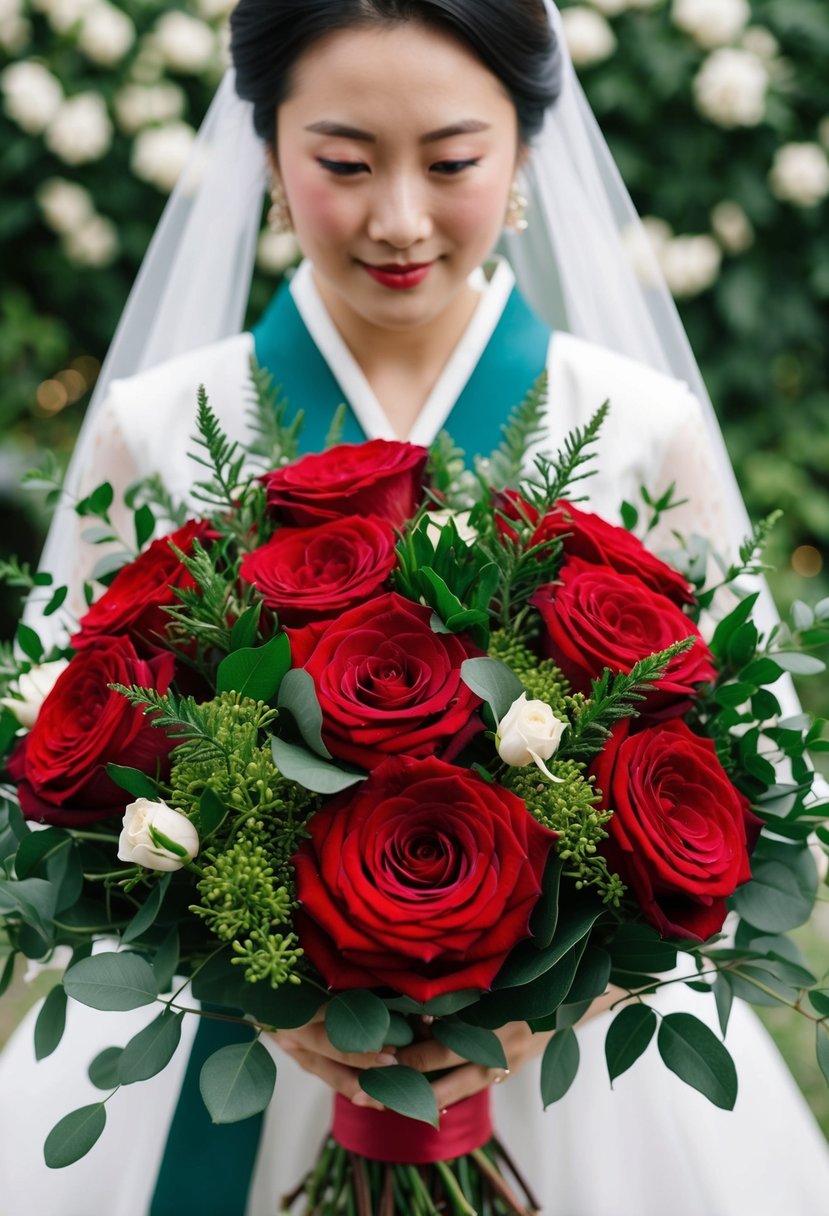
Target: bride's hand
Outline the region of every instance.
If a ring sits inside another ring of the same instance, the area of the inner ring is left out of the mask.
[[[317,1076],[332,1089],[357,1105],[382,1110],[382,1105],[369,1097],[359,1086],[360,1070],[397,1064],[396,1048],[391,1047],[379,1053],[344,1053],[337,1050],[329,1040],[325,1027],[323,1009],[310,1023],[300,1028],[271,1033],[271,1038],[306,1071]]]
[[[513,1022],[494,1032],[501,1042],[507,1062],[507,1069],[489,1068],[466,1061],[433,1039],[416,1042],[398,1051],[397,1062],[425,1073],[451,1069],[432,1083],[438,1109],[442,1110],[514,1074],[532,1059],[542,1053],[552,1036],[552,1032],[534,1033],[526,1022]],[[626,995],[621,989],[612,987],[601,997],[597,998],[577,1024],[581,1025],[606,1010]]]

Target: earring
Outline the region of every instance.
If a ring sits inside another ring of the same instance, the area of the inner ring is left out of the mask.
[[[527,230],[528,222],[526,215],[528,200],[522,192],[517,178],[513,183],[510,192],[505,222],[506,227],[517,234],[521,234]]]
[[[272,180],[270,192],[271,204],[268,214],[267,220],[269,228],[276,234],[281,235],[287,234],[293,231],[293,222],[287,197],[281,182],[276,175]]]

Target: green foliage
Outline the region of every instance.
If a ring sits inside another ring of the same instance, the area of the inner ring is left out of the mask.
[[[501,490],[518,485],[525,471],[527,453],[544,436],[548,398],[548,374],[545,369],[523,402],[512,411],[506,423],[502,427],[503,441],[488,459],[479,459],[476,463],[478,474],[485,492],[492,489]]]
[[[298,410],[288,422],[288,401],[281,393],[270,371],[260,366],[253,355],[250,361],[251,398],[248,413],[248,419],[253,437],[247,449],[251,455],[261,457],[269,470],[296,459],[299,455],[299,436],[303,423],[304,415],[302,410]],[[333,421],[332,434],[336,433]]]

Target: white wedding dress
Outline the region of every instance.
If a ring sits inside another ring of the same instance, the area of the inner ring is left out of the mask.
[[[537,1060],[494,1091],[498,1132],[524,1168],[548,1216],[824,1216],[829,1207],[829,1149],[792,1079],[754,1013],[736,1002],[726,1042],[736,1061],[741,1087],[734,1113],[719,1111],[665,1069],[653,1042],[643,1058],[610,1089],[602,1049],[609,1016],[599,1016],[578,1031],[582,1064],[575,1085],[562,1101],[542,1113]],[[67,1170],[50,1172],[43,1166],[42,1143],[59,1117],[102,1096],[86,1079],[87,1064],[104,1046],[122,1044],[156,1014],[152,1009],[126,1014],[97,1013],[71,1002],[66,1034],[54,1056],[35,1064],[30,1014],[0,1057],[0,1216],[146,1216],[197,1020],[187,1017],[181,1047],[167,1071],[149,1082],[122,1089],[108,1102],[108,1126],[92,1153]],[[598,474],[583,485],[593,508],[614,518],[623,499],[636,499],[641,484],[660,491],[673,481],[692,505],[671,514],[665,527],[696,530],[716,538],[721,529],[721,500],[701,413],[687,387],[619,356],[562,333],[550,341],[549,446],[553,446],[609,397],[612,411],[599,444]],[[113,385],[100,422],[94,480],[107,478],[120,486],[158,470],[174,494],[186,494],[193,472],[186,459],[197,384],[203,383],[229,432],[245,437],[241,399],[254,339],[245,333]],[[312,1161],[328,1125],[331,1092],[274,1048],[278,1069],[277,1095],[268,1110],[246,1216],[275,1216],[281,1195],[295,1184]],[[450,420],[452,406],[497,328],[513,286],[511,270],[502,262],[482,292],[478,310],[412,430],[411,441],[428,445]],[[395,437],[386,416],[324,309],[306,265],[293,280],[292,293],[300,314],[367,437]],[[661,991],[653,1003],[660,1012],[687,1009],[715,1025],[714,1001],[677,983]],[[191,1216],[186,1189],[187,1163],[183,1161],[178,1216]]]

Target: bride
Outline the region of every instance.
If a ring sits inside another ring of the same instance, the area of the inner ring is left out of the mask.
[[[318,450],[340,401],[348,405],[344,439],[393,438],[429,445],[444,426],[470,455],[494,448],[507,410],[520,401],[545,367],[550,371],[549,447],[610,397],[612,410],[599,447],[599,473],[584,485],[595,510],[617,516],[621,501],[674,484],[687,505],[668,518],[668,527],[703,532],[722,548],[734,547],[746,526],[717,426],[683,335],[656,272],[640,287],[625,260],[619,228],[635,219],[557,37],[558,14],[542,0],[241,0],[232,21],[234,66],[205,125],[199,156],[173,198],[121,323],[68,478],[79,493],[107,478],[119,489],[158,471],[174,496],[186,496],[194,473],[186,456],[200,382],[232,437],[245,441],[244,402],[250,355],[272,371],[294,408],[304,409],[303,447]],[[0,1211],[3,1216],[189,1216],[267,1216],[310,1164],[326,1129],[332,1088],[355,1099],[357,1068],[378,1062],[338,1055],[318,1024],[275,1036],[278,1092],[264,1120],[212,1128],[198,1096],[199,1061],[226,1041],[224,1025],[191,1016],[172,1066],[150,1082],[117,1091],[108,1104],[108,1127],[91,1155],[55,1174],[42,1166],[42,1140],[61,1115],[101,1097],[85,1076],[89,1062],[105,1045],[124,1043],[148,1018],[146,1011],[106,1016],[72,1004],[64,1040],[53,1056],[35,1065],[30,1017],[0,1059]],[[829,1192],[829,1155],[805,1104],[756,1019],[744,1006],[734,1011],[727,1039],[742,1086],[734,1113],[719,1112],[665,1069],[654,1048],[610,1090],[602,1054],[610,995],[597,1003],[580,1031],[582,1066],[565,1100],[542,1114],[537,1059],[547,1039],[516,1023],[502,1032],[511,1072],[496,1092],[497,1122],[551,1216],[714,1216],[819,1215]],[[251,331],[239,332],[249,279],[265,160],[271,176],[271,225],[295,233],[306,259]],[[397,1058],[424,1070],[456,1066],[435,1085],[443,1107],[497,1079],[433,1044]],[[69,511],[54,524],[43,560],[78,596],[91,562]],[[655,998],[662,1011],[685,1008],[708,1018],[701,995],[675,984]],[[506,227],[507,258],[491,256]]]

